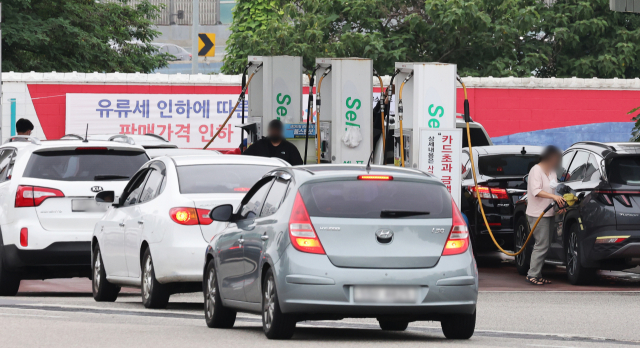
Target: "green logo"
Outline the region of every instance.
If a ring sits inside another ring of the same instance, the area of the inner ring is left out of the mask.
[[[288,105],[291,103],[291,97],[288,95],[284,95],[282,98],[282,93],[278,93],[276,97],[276,100],[279,105],[276,109],[276,114],[283,117],[287,115],[288,111],[286,107],[281,105]]]
[[[357,113],[353,110],[355,106],[355,110],[359,110],[361,106],[361,101],[358,99],[353,99],[353,101],[351,97],[346,98],[346,105],[349,110],[350,111],[347,111],[345,115],[346,119],[347,120],[346,125],[360,127],[360,125],[356,123],[354,123],[357,119]]]
[[[429,129],[430,128],[440,128],[440,123],[438,118],[441,118],[444,114],[444,110],[442,106],[439,106],[435,107],[435,110],[432,110],[435,104],[431,104],[428,109],[428,112],[431,117],[438,117],[436,118],[430,118],[428,122]]]

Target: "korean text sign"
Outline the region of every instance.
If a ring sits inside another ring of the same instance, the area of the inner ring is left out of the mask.
[[[462,142],[462,129],[440,129],[436,130],[427,128],[420,128],[420,134],[419,169],[434,175],[441,180],[451,194],[458,207],[460,207],[461,189],[461,165],[460,161]]]

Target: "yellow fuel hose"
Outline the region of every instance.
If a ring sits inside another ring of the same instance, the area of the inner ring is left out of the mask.
[[[384,124],[385,126],[384,107],[384,102],[385,98],[384,94],[384,87],[382,78],[377,73],[374,68],[374,73],[375,73],[379,80],[380,85],[381,89],[380,103],[380,107],[382,123],[381,122],[382,131],[381,133],[383,145],[383,163],[384,165],[386,139],[385,134],[385,129]]]
[[[207,149],[210,145],[217,137],[222,130],[223,130],[225,126],[232,116],[239,104],[242,100],[243,95],[245,94],[248,87],[253,77],[262,67],[262,62],[254,71],[250,76],[245,86],[242,90],[240,95],[238,98],[237,102],[224,122],[209,142],[205,145],[203,149]]]
[[[399,108],[398,117],[399,115],[400,138],[400,145],[401,163],[401,167],[405,167],[404,143],[403,132],[403,106],[402,95],[404,86],[413,76],[413,71],[402,81],[399,91],[399,105],[398,103]]]
[[[526,247],[533,234],[533,233],[539,222],[544,215],[552,206],[552,204],[544,210],[537,219],[526,240],[519,251],[512,253],[504,250],[495,239],[486,217],[483,207],[480,194],[478,190],[478,186],[475,169],[474,158],[471,141],[468,115],[466,115],[465,119],[470,157],[470,159],[476,194],[483,219],[492,240],[498,249],[505,254],[509,256],[516,256],[522,253]],[[466,103],[468,104],[468,99],[466,87],[462,80],[458,78],[458,80],[461,84],[463,88]],[[466,109],[464,113],[469,113]]]
[[[320,155],[321,151],[321,143],[320,120],[321,98],[321,85],[323,80],[331,71],[331,66],[329,66],[320,78],[318,82],[316,102],[316,123],[317,145],[317,164],[321,164],[321,159]]]

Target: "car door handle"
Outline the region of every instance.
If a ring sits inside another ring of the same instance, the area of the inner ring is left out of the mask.
[[[138,224],[142,225],[143,223],[144,225],[144,221],[138,221]]]
[[[267,241],[269,238],[269,236],[265,234],[266,235],[262,235],[261,238],[262,241]]]
[[[120,228],[121,227],[125,227],[125,225],[122,221],[121,223],[119,223]]]

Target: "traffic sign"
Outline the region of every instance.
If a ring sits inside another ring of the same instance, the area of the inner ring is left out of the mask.
[[[212,57],[215,56],[215,33],[199,33],[198,36],[199,40],[198,41],[198,56]]]

